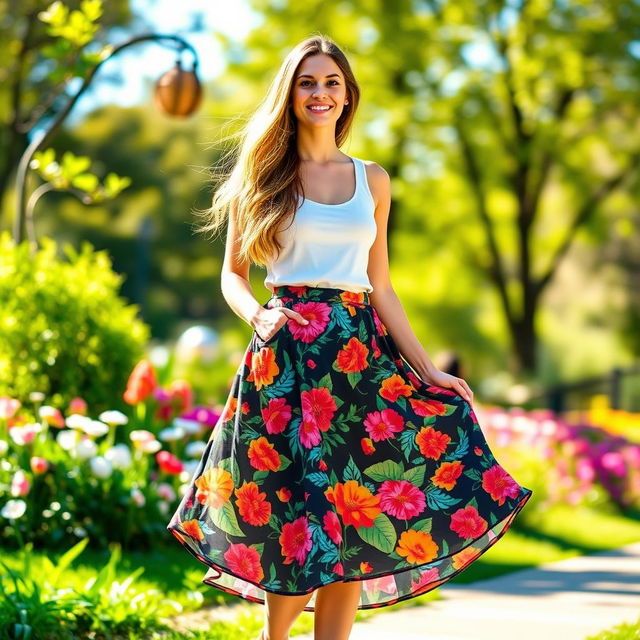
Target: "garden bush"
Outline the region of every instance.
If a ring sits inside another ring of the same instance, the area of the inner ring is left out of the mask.
[[[97,411],[122,407],[122,392],[130,371],[143,354],[150,333],[147,325],[137,317],[138,307],[125,301],[118,293],[123,277],[113,271],[111,261],[105,251],[95,251],[89,243],[83,243],[79,252],[68,244],[61,247],[66,260],[58,255],[58,245],[53,239],[42,237],[40,248],[32,254],[26,241],[16,245],[7,231],[0,235],[0,395],[10,396],[26,402],[30,393],[37,390],[50,398],[53,405],[58,407],[67,406],[73,397],[81,396]]]

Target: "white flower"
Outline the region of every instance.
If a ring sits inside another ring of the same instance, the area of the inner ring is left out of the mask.
[[[7,453],[8,449],[8,444],[6,440],[0,440],[0,456],[3,456]]]
[[[97,420],[90,420],[85,424],[83,429],[86,434],[92,437],[99,437],[105,435],[109,432],[109,426],[102,422]]]
[[[200,458],[203,454],[206,448],[207,443],[203,441],[195,441],[188,444],[185,449],[185,452],[188,457],[195,458]]]
[[[66,425],[71,429],[81,430],[84,431],[87,424],[91,422],[91,418],[87,416],[80,414],[70,414],[66,419]]]
[[[159,500],[157,504],[158,509],[163,516],[167,516],[169,511],[169,503],[163,500]]]
[[[95,442],[88,437],[84,437],[76,444],[76,452],[79,459],[85,460],[89,459],[97,454],[98,448]]]
[[[158,438],[167,442],[175,441],[179,441],[183,439],[185,435],[185,429],[179,426],[175,426],[173,427],[165,428],[158,434]]]
[[[111,462],[114,468],[127,469],[131,467],[131,462],[132,460],[130,447],[123,443],[119,443],[108,449],[105,453],[105,458]]]
[[[77,433],[70,429],[66,429],[59,432],[56,436],[56,440],[60,447],[66,451],[70,451],[75,448],[77,440]]]
[[[103,412],[99,415],[99,419],[105,423],[111,426],[123,425],[128,423],[128,417],[123,413],[119,411],[115,410],[109,410]]]
[[[162,448],[162,444],[157,440],[153,439],[153,440],[144,441],[138,444],[138,446],[143,452],[148,453],[155,453]]]
[[[157,495],[164,500],[171,502],[176,498],[176,494],[173,488],[170,484],[166,483],[160,483],[157,488]]]
[[[141,507],[145,505],[146,501],[145,497],[141,490],[137,488],[133,488],[131,491],[131,495],[134,501],[137,506]]]
[[[110,477],[112,474],[112,467],[111,462],[102,456],[96,456],[90,460],[90,466],[93,473],[96,477],[104,479]]]
[[[0,513],[4,518],[12,519],[16,519],[21,517],[25,513],[26,509],[26,501],[19,499],[11,499],[5,504]]]
[[[45,394],[41,392],[37,391],[33,391],[28,396],[30,401],[35,403],[38,402],[42,402],[45,398]]]
[[[42,430],[42,426],[38,423],[30,423],[20,426],[10,427],[9,434],[14,442],[19,445],[25,445],[30,444],[34,441],[37,434]]]
[[[177,417],[173,419],[172,424],[175,427],[181,427],[187,433],[192,434],[196,434],[203,430],[203,425],[199,422],[193,420]]]

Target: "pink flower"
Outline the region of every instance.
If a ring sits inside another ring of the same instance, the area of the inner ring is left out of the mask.
[[[388,408],[381,411],[376,411],[368,414],[364,421],[365,427],[370,436],[371,440],[375,441],[379,441],[392,438],[394,434],[403,430],[404,425],[404,421],[401,415],[393,409]]]
[[[295,320],[291,319],[287,323],[290,332],[295,340],[299,340],[306,343],[311,343],[320,335],[325,331],[330,320],[331,306],[327,303],[311,301],[295,303],[292,308],[308,320],[308,324],[302,324]]]
[[[383,511],[398,518],[405,519],[409,519],[415,517],[425,509],[426,505],[426,500],[424,492],[423,492],[410,482],[406,480],[385,480],[379,489],[377,494],[380,498],[380,505]]]
[[[11,496],[26,496],[29,492],[31,485],[29,480],[24,471],[20,469],[13,475],[11,485]]]

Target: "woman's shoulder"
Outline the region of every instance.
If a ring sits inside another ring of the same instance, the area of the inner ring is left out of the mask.
[[[379,164],[374,161],[368,160],[362,160],[365,168],[367,179],[370,189],[375,201],[378,202],[386,192],[388,192],[390,188],[390,177],[386,170]]]

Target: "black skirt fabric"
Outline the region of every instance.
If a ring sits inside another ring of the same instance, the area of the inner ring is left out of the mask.
[[[316,588],[333,582],[360,581],[359,610],[385,606],[431,591],[465,569],[505,533],[533,492],[517,482],[492,454],[470,404],[454,391],[423,382],[404,359],[365,292],[356,293],[337,288],[280,285],[264,307],[287,306],[310,321],[304,325],[291,318],[266,342],[254,332],[231,384],[227,402],[187,490],[167,528],[186,549],[209,568],[202,582],[254,602],[264,602],[266,591],[287,595],[312,594],[304,610],[314,612]]]

